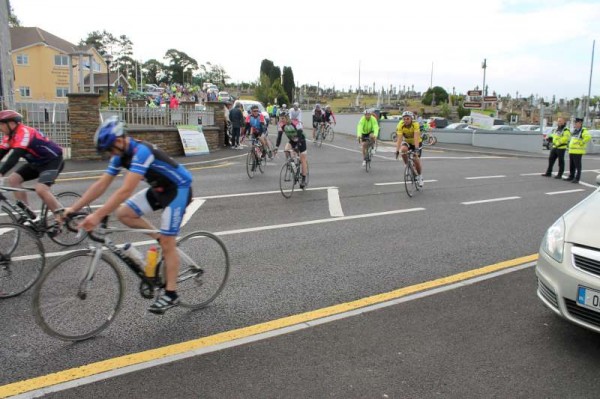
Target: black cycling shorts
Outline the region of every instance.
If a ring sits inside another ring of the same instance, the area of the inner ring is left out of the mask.
[[[362,134],[361,137],[361,142],[366,142],[370,141],[370,135],[372,134]]]
[[[55,183],[56,179],[64,167],[63,157],[60,156],[43,165],[27,163],[20,167],[15,173],[19,174],[23,179],[25,181],[33,180],[39,177],[38,182],[50,186]]]

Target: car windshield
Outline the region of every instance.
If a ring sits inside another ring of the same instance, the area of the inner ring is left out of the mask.
[[[261,103],[245,103],[243,104],[246,111],[249,112],[251,111],[252,106],[258,106],[260,112],[265,112],[265,110]]]

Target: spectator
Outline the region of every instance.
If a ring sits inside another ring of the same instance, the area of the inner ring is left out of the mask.
[[[171,109],[175,109],[179,108],[179,101],[176,96],[175,94],[172,94],[169,105],[170,110]]]
[[[232,143],[232,148],[237,149],[241,149],[240,144],[240,133],[241,129],[245,124],[243,113],[243,106],[240,102],[236,102],[232,108],[229,113],[229,117],[232,127],[232,135],[231,139]]]

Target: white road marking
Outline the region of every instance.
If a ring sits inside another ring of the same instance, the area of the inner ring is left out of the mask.
[[[491,199],[475,201],[466,202],[462,202],[461,204],[466,205],[476,204],[492,202],[504,201],[509,200],[519,199],[522,197],[515,196],[513,197],[508,197]]]
[[[466,177],[464,178],[468,180],[483,179],[499,178],[503,178],[507,176],[505,175],[496,175],[494,176],[482,176],[470,177]]]
[[[390,182],[378,183],[374,183],[375,186],[379,186],[394,185],[399,185],[404,184],[404,181],[399,181],[401,182]],[[425,183],[437,182],[437,180],[423,180],[424,184]]]
[[[254,192],[244,193],[228,194],[208,196],[200,197],[195,198],[202,199],[217,199],[221,198],[240,197],[244,196],[265,195],[277,193],[281,193],[280,189],[275,191]],[[305,191],[322,190],[327,190],[331,188],[338,188],[333,186],[326,186],[324,187],[306,188]]]
[[[520,176],[539,176],[543,174],[539,172],[535,173],[530,173],[520,174]]]
[[[594,189],[598,187],[595,185],[580,181],[579,184],[587,187],[594,188]]]
[[[548,192],[544,194],[548,195],[554,195],[570,193],[585,191],[584,189],[573,189],[575,190],[570,190],[554,192]]]
[[[202,206],[204,202],[207,202],[205,200],[198,198],[194,198],[191,203],[190,203],[186,209],[184,217],[181,223],[182,228],[187,223],[198,209]]]
[[[336,188],[328,188],[328,200],[330,215],[333,217],[342,217],[344,216],[341,205],[339,194],[339,190]]]

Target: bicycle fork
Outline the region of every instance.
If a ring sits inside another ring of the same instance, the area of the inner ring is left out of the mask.
[[[100,258],[102,254],[102,247],[97,246],[93,249],[91,249],[94,253],[88,264],[87,270],[86,274],[80,283],[79,288],[77,295],[80,299],[85,300],[87,297],[88,288],[92,281],[95,275],[96,269]]]

